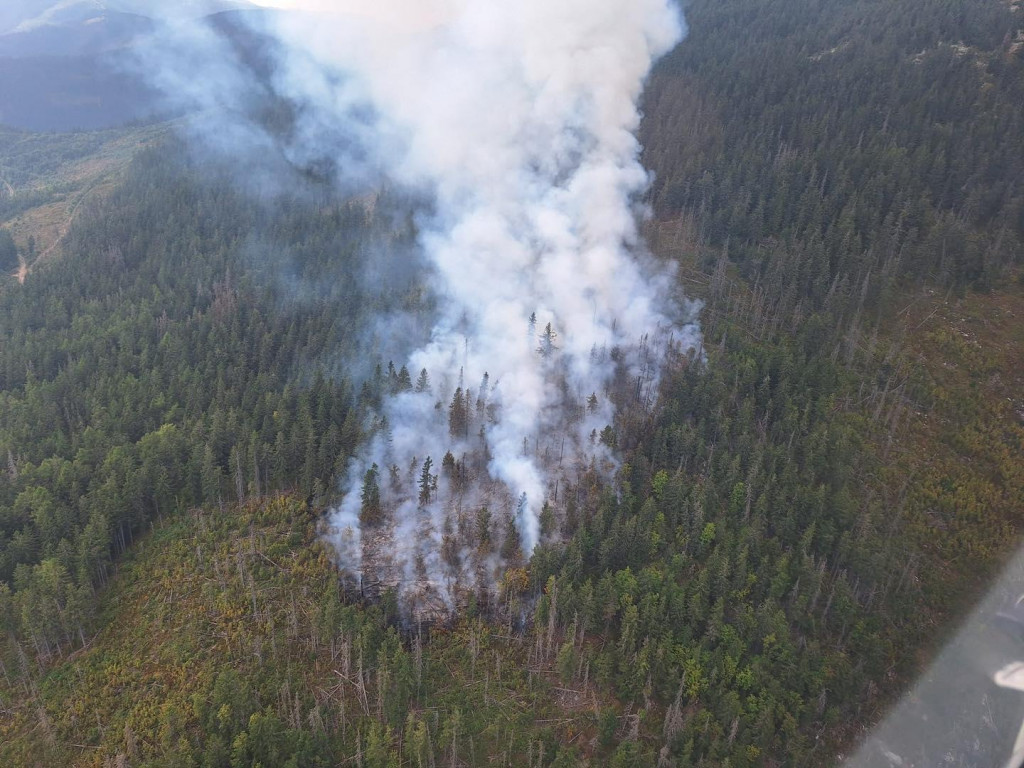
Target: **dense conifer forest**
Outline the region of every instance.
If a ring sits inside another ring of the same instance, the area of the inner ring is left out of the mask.
[[[23,283],[8,275],[37,256],[35,242],[2,226],[62,191],[52,186],[19,191],[43,148],[63,141],[68,162],[103,144],[98,136],[22,137],[0,159],[0,363],[0,765],[174,766],[679,766],[829,765],[850,752],[913,678],[1019,541],[1024,518],[1024,10],[1004,0],[784,0],[690,0],[689,38],[657,66],[644,98],[643,157],[653,176],[645,233],[655,257],[678,264],[680,289],[703,300],[704,355],[666,371],[657,404],[612,424],[599,437],[623,456],[614,484],[583,471],[566,491],[567,509],[530,560],[512,564],[495,593],[438,624],[408,621],[392,593],[368,595],[337,572],[322,513],[339,498],[349,459],[374,428],[372,414],[386,393],[415,386],[416,375],[391,363],[419,331],[431,300],[409,258],[417,224],[388,193],[345,200],[311,177],[289,192],[258,199],[239,189],[229,169],[200,164],[176,139],[148,137],[114,186],[82,199],[56,253],[37,263]],[[1013,737],[1000,715],[972,748],[976,765],[1004,758]],[[461,535],[480,552],[509,538],[502,519],[479,515]],[[409,319],[396,340],[373,321],[382,315]]]

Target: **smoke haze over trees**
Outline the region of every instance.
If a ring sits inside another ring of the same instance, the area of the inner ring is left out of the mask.
[[[539,515],[545,503],[561,512],[556,490],[592,465],[607,473],[616,463],[608,440],[594,439],[614,421],[615,405],[630,402],[619,379],[638,382],[633,399],[652,404],[664,357],[700,347],[691,307],[671,283],[671,270],[648,259],[636,230],[636,199],[648,180],[639,162],[637,101],[650,66],[682,35],[682,19],[664,0],[650,0],[638,6],[611,2],[553,9],[543,2],[501,7],[475,3],[429,4],[422,17],[406,18],[388,4],[365,4],[346,13],[309,18],[283,16],[256,29],[257,49],[203,26],[176,29],[173,45],[141,61],[167,95],[200,113],[190,122],[189,135],[201,148],[244,170],[261,146],[278,150],[287,163],[324,172],[343,189],[396,184],[424,201],[417,213],[418,242],[437,309],[428,343],[412,353],[401,370],[426,371],[435,384],[416,393],[394,378],[364,453],[352,466],[345,498],[334,519],[343,565],[361,578],[365,554],[374,580],[393,586],[415,582],[451,607],[458,591],[493,588],[507,563],[448,533],[483,507],[514,522],[518,543],[527,559],[541,538]],[[288,130],[259,117],[248,103],[260,94],[247,77],[249,65],[278,101]],[[388,471],[370,515],[365,514],[366,477],[374,465]],[[459,463],[454,475],[430,475],[426,464],[449,454]],[[460,552],[443,567],[440,556],[445,536]],[[361,536],[359,518],[375,520],[374,542]],[[475,548],[483,558],[471,570],[460,565]],[[240,184],[259,189],[261,168]],[[243,107],[228,113],[219,108],[225,102]],[[194,78],[187,66],[211,72]],[[490,387],[475,387],[487,375]]]

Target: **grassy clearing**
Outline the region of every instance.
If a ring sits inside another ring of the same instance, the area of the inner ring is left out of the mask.
[[[0,225],[9,229],[22,255],[22,265],[17,276],[22,283],[34,266],[57,254],[70,225],[82,207],[92,199],[110,192],[136,152],[160,140],[166,132],[164,125],[75,134],[36,134],[0,129]]]

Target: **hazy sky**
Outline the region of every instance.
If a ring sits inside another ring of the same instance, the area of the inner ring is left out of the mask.
[[[253,0],[260,5],[271,7],[300,9],[333,14],[363,17],[388,28],[396,28],[412,32],[427,27],[439,24],[453,17],[458,9],[467,7],[467,0]]]

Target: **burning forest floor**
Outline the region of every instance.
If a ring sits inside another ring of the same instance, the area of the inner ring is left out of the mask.
[[[615,488],[619,466],[619,441],[633,445],[654,418],[657,384],[662,369],[688,364],[693,357],[680,355],[669,340],[661,349],[662,359],[657,361],[646,339],[634,351],[611,351],[616,373],[605,388],[587,395],[569,386],[563,371],[551,387],[559,395],[549,400],[540,431],[523,439],[516,461],[539,472],[543,484],[541,501],[514,490],[498,476],[489,431],[501,429],[502,404],[486,374],[478,390],[465,389],[461,372],[455,390],[445,379],[431,390],[429,372],[423,370],[414,389],[406,368],[378,374],[393,399],[377,416],[362,459],[357,461],[342,505],[333,514],[327,536],[335,542],[342,569],[348,572],[364,598],[379,599],[384,592],[393,591],[410,622],[448,620],[474,607],[501,601],[511,574],[525,566],[536,545],[556,545],[569,537],[587,510],[588,488]],[[404,422],[412,412],[412,428]]]
[[[504,601],[513,582],[524,570],[527,561],[521,549],[521,540],[515,524],[516,504],[501,483],[488,481],[482,497],[470,505],[464,497],[454,495],[443,504],[444,521],[439,531],[430,513],[420,509],[414,529],[400,529],[389,515],[384,522],[363,530],[361,545],[361,571],[357,578],[362,598],[375,601],[389,590],[400,596],[400,606],[410,622],[451,622],[458,617]],[[541,544],[556,544],[588,505],[585,497],[596,495],[605,484],[602,480],[613,467],[577,466],[574,483],[568,471],[557,477],[541,515]]]

